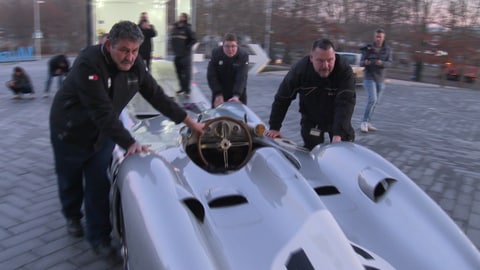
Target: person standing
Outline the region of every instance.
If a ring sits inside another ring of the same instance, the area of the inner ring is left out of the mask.
[[[58,87],[59,89],[62,85],[64,80],[69,71],[70,67],[70,63],[66,55],[61,54],[53,57],[49,60],[48,65],[48,75],[45,88],[44,94],[43,98],[49,97],[50,88],[53,77],[57,77],[58,79]]]
[[[30,77],[27,74],[23,68],[16,66],[18,67],[14,67],[11,80],[7,81],[6,85],[13,93],[14,94],[13,99],[21,99],[23,96],[23,94],[29,94],[29,97],[33,97],[34,92]]]
[[[355,136],[351,121],[356,101],[355,82],[355,76],[348,62],[335,52],[333,43],[327,39],[321,39],[314,42],[310,53],[294,65],[284,78],[279,87],[272,105],[269,121],[270,128],[265,135],[271,138],[281,138],[280,128],[291,102],[299,95],[299,110],[301,114],[301,134],[305,147],[311,150],[317,145],[324,142],[324,135],[328,132],[331,142],[353,141]]]
[[[234,34],[228,33],[224,37],[222,46],[212,49],[211,58],[208,64],[207,75],[208,84],[212,92],[212,109],[224,103],[224,101],[231,101],[247,103],[247,96],[246,89],[249,66],[249,56],[246,51],[239,47],[237,38]]]
[[[147,12],[142,12],[140,16],[140,20],[138,25],[140,28],[144,37],[144,40],[140,47],[139,53],[145,62],[150,73],[151,71],[151,54],[153,49],[152,42],[152,38],[153,38],[158,35],[153,25],[149,21]]]
[[[362,56],[360,65],[364,67],[364,87],[367,92],[368,98],[364,114],[360,128],[362,132],[366,133],[369,131],[376,131],[377,129],[371,124],[371,120],[378,102],[385,88],[385,73],[386,68],[391,66],[392,60],[392,50],[385,42],[385,33],[383,29],[377,29],[374,34],[375,41],[362,48]]]
[[[126,156],[142,152],[150,152],[148,146],[139,144],[132,136],[119,119],[120,113],[138,91],[153,107],[176,123],[184,122],[195,133],[202,134],[204,125],[190,118],[185,111],[167,95],[147,70],[145,64],[137,54],[144,35],[135,23],[121,20],[112,27],[104,44],[89,46],[81,51],[63,85],[56,94],[51,107],[49,119],[50,137],[53,150],[62,212],[67,221],[67,230],[70,235],[80,237],[85,234],[80,219],[84,216],[81,207],[83,201],[86,217],[86,237],[95,252],[102,255],[111,255],[115,252],[110,243],[111,224],[109,217],[109,201],[110,181],[107,175],[107,170],[115,144],[124,149]]]
[[[180,89],[175,93],[180,94],[184,94],[189,97],[191,90],[190,86],[192,73],[192,59],[191,52],[193,45],[197,42],[196,38],[195,33],[191,28],[191,26],[188,22],[188,15],[185,13],[181,13],[177,22],[175,22],[171,31],[171,43],[174,54],[174,63],[177,76],[180,85]]]

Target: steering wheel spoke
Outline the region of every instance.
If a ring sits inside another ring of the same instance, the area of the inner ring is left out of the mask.
[[[250,144],[247,142],[231,142],[231,147],[240,147],[247,146]]]
[[[202,143],[202,145],[200,145],[200,148],[203,149],[215,149],[219,148],[219,143],[217,142],[214,142],[210,143]]]
[[[224,166],[227,170],[228,168],[228,149],[224,150],[223,151]]]

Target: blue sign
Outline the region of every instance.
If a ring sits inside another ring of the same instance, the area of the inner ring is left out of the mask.
[[[28,61],[35,60],[35,58],[33,46],[28,46],[30,47],[20,47],[15,51],[1,51],[0,54],[0,62],[11,62],[24,61]]]

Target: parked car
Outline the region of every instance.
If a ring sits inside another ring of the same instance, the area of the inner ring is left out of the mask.
[[[478,67],[469,65],[457,65],[450,62],[446,62],[444,65],[445,69],[445,76],[447,80],[460,81],[462,77],[464,81],[469,83],[473,83],[477,80],[478,76]]]
[[[361,56],[363,56],[359,53],[345,52],[337,52],[337,54],[339,54],[341,58],[345,58],[348,62],[352,68],[356,78],[356,84],[361,84],[363,83],[364,71],[364,67],[360,67]]]
[[[183,125],[176,125],[162,116],[147,115],[141,116],[133,110],[126,110],[120,118],[140,143],[149,144],[155,152],[124,157],[123,149],[116,148],[109,171],[112,181],[111,200],[114,230],[122,242],[125,269],[364,269],[480,269],[480,256],[477,249],[443,210],[410,179],[391,163],[372,151],[355,143],[347,142],[319,145],[310,151],[286,139],[271,139],[264,136],[265,124],[244,104],[227,102],[217,108],[198,111],[199,106],[189,103],[187,109],[197,108],[189,113],[205,124],[205,133],[198,137]]]

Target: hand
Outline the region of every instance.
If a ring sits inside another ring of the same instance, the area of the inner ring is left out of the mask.
[[[151,27],[150,23],[148,21],[144,21],[143,23],[142,21],[141,27],[145,29],[150,29]]]
[[[334,135],[332,139],[332,143],[342,142],[341,141],[341,136],[338,135]]]
[[[377,65],[381,65],[384,63],[380,60],[377,60],[375,64]]]
[[[370,60],[366,59],[364,63],[366,64],[364,65],[370,65],[371,61],[370,63]]]
[[[133,154],[142,153],[149,153],[153,152],[149,147],[149,145],[142,145],[136,142],[129,147],[124,155],[125,157]]]
[[[227,101],[231,102],[241,102],[238,97],[239,96],[234,96]]]
[[[12,80],[13,81],[9,81],[8,84],[10,87],[14,87],[15,86],[15,82]]]
[[[218,95],[220,96],[216,96],[214,102],[213,107],[215,108],[224,103],[224,99],[222,95]]]
[[[196,136],[199,136],[204,133],[205,124],[194,121],[193,119],[188,116],[187,116],[183,122],[191,129]]]
[[[281,131],[273,130],[269,130],[266,132],[266,136],[272,138],[282,138],[282,136],[280,132]]]

